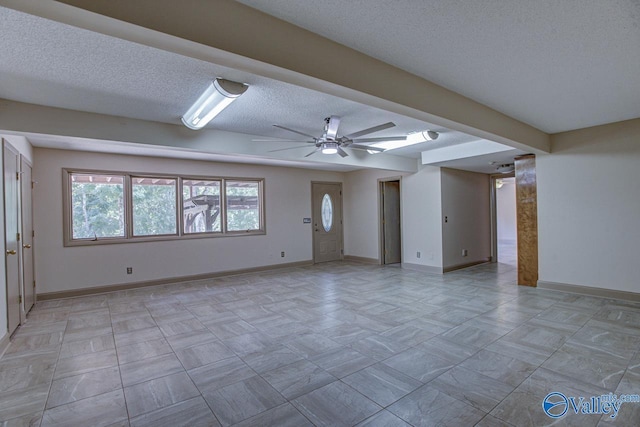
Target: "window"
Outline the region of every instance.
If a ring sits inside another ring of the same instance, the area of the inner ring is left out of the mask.
[[[83,174],[71,174],[69,177],[71,190],[70,195],[72,218],[72,225],[71,229],[72,239],[84,239],[113,238],[124,237],[125,231],[124,184],[124,177],[115,175]]]
[[[132,177],[133,236],[140,236],[165,235],[177,234],[176,213],[176,191],[177,179],[172,179],[141,177]]]
[[[240,235],[265,233],[264,216],[263,179],[216,178],[143,175],[109,172],[74,171],[64,170],[64,242],[65,246],[115,243],[150,240]]]
[[[227,226],[227,231],[247,231],[258,230],[260,227],[260,206],[259,202],[260,194],[258,182],[238,181],[227,181],[225,187],[227,208],[226,212]]]
[[[221,232],[221,206],[220,195],[221,181],[203,180],[183,179],[182,183],[183,193],[183,221],[184,233],[196,233]]]

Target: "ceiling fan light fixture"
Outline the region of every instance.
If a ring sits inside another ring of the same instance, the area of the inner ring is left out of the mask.
[[[324,154],[336,154],[338,151],[338,144],[335,142],[323,142],[321,148],[321,152]]]
[[[515,168],[514,164],[502,164],[496,169],[498,173],[505,174],[507,174],[512,172],[516,169]]]
[[[181,118],[184,125],[193,130],[198,130],[204,127],[215,117],[247,90],[248,85],[223,79],[215,79],[200,96],[198,99]]]

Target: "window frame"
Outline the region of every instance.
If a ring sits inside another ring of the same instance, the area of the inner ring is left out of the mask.
[[[146,173],[88,169],[62,168],[63,182],[62,190],[63,216],[63,247],[98,245],[180,240],[265,235],[266,231],[266,215],[265,178],[191,175]],[[106,237],[96,239],[73,239],[73,214],[71,188],[71,178],[73,174],[123,176],[124,231],[125,235],[121,237]],[[133,232],[133,178],[176,179],[176,234],[134,236]],[[186,180],[220,181],[220,215],[221,227],[220,231],[184,233],[184,214],[183,183]],[[258,209],[259,229],[253,230],[227,231],[227,222],[226,181],[246,181],[258,184]]]

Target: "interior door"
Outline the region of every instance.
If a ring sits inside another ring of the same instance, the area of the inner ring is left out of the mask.
[[[5,221],[5,246],[6,268],[8,330],[9,334],[13,333],[20,323],[20,289],[18,245],[18,224],[18,152],[4,140],[3,144],[4,162],[3,160],[4,171],[4,182],[5,186],[4,197]]]
[[[24,314],[26,315],[35,303],[34,255],[33,240],[33,222],[32,199],[32,165],[21,155],[20,160],[21,178],[20,182],[21,194],[21,239],[23,284],[24,288]]]
[[[383,264],[401,263],[401,241],[400,208],[400,181],[387,181],[382,183],[382,199],[383,257]]]
[[[313,249],[314,263],[333,261],[342,259],[342,186],[340,183],[312,183],[312,212],[313,234]]]

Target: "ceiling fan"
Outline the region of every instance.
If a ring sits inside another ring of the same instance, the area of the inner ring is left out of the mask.
[[[322,136],[318,137],[277,124],[273,126],[290,132],[310,138],[312,140],[290,140],[258,139],[252,141],[267,141],[272,142],[276,141],[287,142],[302,142],[316,145],[315,149],[304,157],[308,157],[320,151],[324,154],[337,154],[344,158],[349,154],[342,148],[349,148],[380,152],[385,149],[361,144],[362,143],[372,143],[386,141],[394,141],[405,140],[406,136],[372,138],[360,138],[363,136],[397,126],[393,123],[389,122],[346,135],[338,136],[338,130],[340,123],[340,117],[336,116],[325,117],[324,131]],[[304,147],[290,147],[285,149],[271,150],[270,152],[289,150]]]

